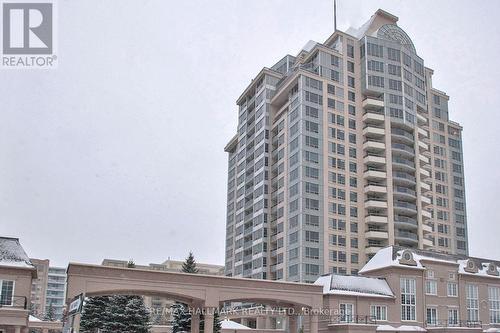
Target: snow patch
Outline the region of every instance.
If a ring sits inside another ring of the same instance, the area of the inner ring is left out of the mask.
[[[379,332],[427,332],[427,330],[421,327],[417,326],[412,326],[404,325],[397,327],[397,328],[390,325],[379,325],[376,331]]]
[[[18,239],[16,238],[0,237],[0,265],[5,266],[30,268],[34,267],[31,262],[29,258],[20,244]]]
[[[252,329],[248,327],[239,323],[227,319],[222,321],[221,322],[221,329],[226,329],[235,330],[246,329],[250,330]]]
[[[383,279],[355,276],[333,275],[329,275],[325,276],[322,276],[317,279],[314,284],[323,286],[323,293],[326,294],[348,295],[365,296],[375,296],[394,297],[393,293],[386,281]]]

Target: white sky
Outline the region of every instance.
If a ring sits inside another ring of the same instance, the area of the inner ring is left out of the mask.
[[[324,41],[333,31],[332,0],[310,1],[273,0],[243,1],[134,1],[60,0],[58,4],[59,44],[59,68],[51,71],[0,71],[0,234],[18,237],[31,257],[48,258],[56,265],[66,265],[68,261],[100,263],[103,258],[133,259],[138,263],[161,262],[169,257],[183,259],[189,250],[193,250],[198,261],[223,264],[224,258],[227,158],[222,149],[235,132],[237,124],[235,100],[262,67],[271,65],[288,53],[295,55],[308,40]],[[419,0],[415,1],[371,1],[338,0],[338,27],[342,30],[363,24],[379,7],[400,17],[400,26],[409,34],[425,64],[435,70],[434,86],[450,95],[450,118],[463,124],[470,248],[471,255],[500,259],[498,205],[500,177],[497,167],[500,163],[498,136],[500,25],[498,18],[500,1]]]

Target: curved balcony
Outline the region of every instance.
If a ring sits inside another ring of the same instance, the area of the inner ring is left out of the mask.
[[[368,255],[372,254],[376,254],[378,251],[384,247],[386,246],[384,245],[368,245],[365,249],[365,253]]]
[[[427,124],[427,118],[426,118],[419,113],[417,113],[417,121],[419,125],[423,125]]]
[[[417,184],[416,183],[416,178],[412,175],[409,174],[405,172],[401,172],[397,171],[392,173],[394,182],[399,183],[413,185]]]
[[[430,172],[428,170],[421,168],[420,169],[420,173],[423,179],[430,178],[431,176]]]
[[[431,199],[425,196],[421,196],[421,199],[420,197],[423,206],[426,206],[431,204]]]
[[[418,222],[416,219],[407,217],[405,216],[395,216],[394,219],[395,226],[402,229],[414,230],[418,229]]]
[[[401,211],[407,213],[413,214],[417,214],[417,207],[415,204],[403,201],[395,201],[394,204],[394,210],[397,211]]]
[[[429,145],[424,142],[420,140],[418,140],[418,145],[419,149],[421,152],[424,151],[429,151]]]
[[[391,146],[393,155],[399,155],[411,157],[413,158],[415,155],[415,150],[411,147],[405,144],[397,143],[392,143]]]
[[[405,143],[412,145],[414,144],[414,135],[411,133],[405,130],[398,128],[392,128],[391,130],[391,134],[393,141],[397,141]]]
[[[393,189],[393,193],[394,197],[400,198],[404,198],[412,200],[415,200],[416,198],[416,191],[413,190],[409,188],[402,186],[394,186]]]
[[[396,230],[395,237],[396,241],[402,242],[408,244],[418,244],[418,238],[417,234],[410,232],[398,230]]]
[[[415,164],[413,161],[403,158],[395,156],[392,159],[393,169],[397,169],[410,171],[415,171]]]
[[[430,191],[431,189],[429,184],[422,182],[421,181],[420,186],[422,190],[422,194],[424,192]]]

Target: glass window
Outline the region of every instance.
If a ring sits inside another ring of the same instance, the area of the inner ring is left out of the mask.
[[[341,319],[340,321],[345,323],[352,322],[353,320],[353,315],[354,313],[353,308],[354,308],[353,304],[349,304],[341,303],[340,306],[340,311]]]
[[[416,321],[416,280],[413,278],[400,278],[401,298],[401,320],[406,321]]]
[[[489,287],[488,290],[489,299],[490,315],[490,323],[493,324],[499,324],[500,322],[500,288],[498,287]]]
[[[468,284],[466,286],[466,300],[467,316],[467,320],[472,322],[476,322],[479,321],[479,310],[478,289],[478,285]]]
[[[13,297],[14,285],[14,281],[4,280],[0,280],[0,305],[5,306],[10,306],[12,305]]]
[[[383,305],[371,305],[370,309],[370,313],[371,319],[374,319],[378,321],[387,321],[387,306]]]
[[[437,309],[435,308],[427,308],[426,311],[426,321],[428,325],[436,325],[437,323]]]

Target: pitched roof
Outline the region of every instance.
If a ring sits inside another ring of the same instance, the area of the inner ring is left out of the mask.
[[[318,278],[314,284],[323,286],[323,294],[346,295],[356,296],[377,297],[394,297],[393,293],[386,281],[383,279],[355,276],[348,276],[331,274],[333,275],[325,275]]]
[[[0,266],[18,267],[25,268],[34,268],[34,267],[17,238],[0,237]]]
[[[493,260],[473,257],[469,257],[464,255],[457,255],[445,254],[432,251],[415,249],[407,249],[396,246],[389,246],[378,251],[371,260],[367,262],[363,268],[358,272],[361,274],[371,271],[389,267],[402,267],[410,269],[416,269],[421,270],[425,269],[425,265],[421,262],[434,262],[457,265],[459,273],[464,274],[482,275],[500,278],[500,276],[487,275],[488,267],[490,263],[495,265],[499,270],[500,266],[500,262]],[[401,258],[404,250],[410,251],[412,253],[415,264],[414,266],[405,265],[399,261]],[[465,271],[465,268],[469,260],[473,261],[478,269],[478,273],[470,273]]]

